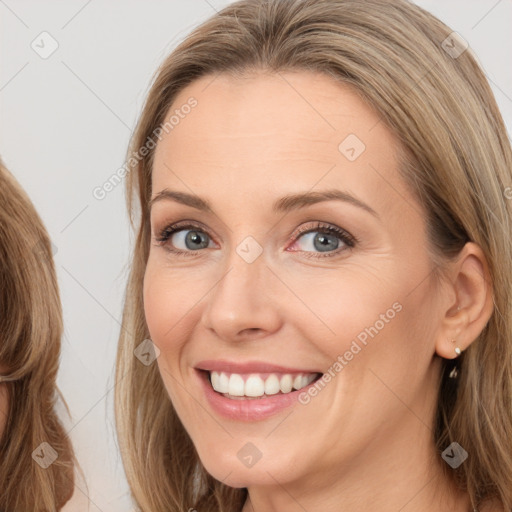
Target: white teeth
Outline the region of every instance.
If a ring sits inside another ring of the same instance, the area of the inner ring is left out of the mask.
[[[290,374],[286,374],[281,377],[280,382],[280,388],[282,393],[288,393],[292,390],[293,386],[293,379],[291,375]]]
[[[229,389],[229,379],[228,375],[224,373],[220,373],[219,381],[218,384],[218,388],[213,388],[222,393],[228,393]],[[217,373],[216,372],[212,372],[212,376],[213,378],[213,373]]]
[[[289,393],[293,390],[298,390],[308,385],[316,378],[317,374],[270,374],[265,380],[257,374],[250,374],[245,381],[242,375],[238,374],[213,371],[210,373],[211,383],[214,390],[220,393],[238,397],[260,397],[278,394],[280,392],[284,394]]]
[[[251,375],[245,383],[245,396],[255,397],[262,396],[265,390],[265,384],[263,380],[259,376],[255,375]]]
[[[229,388],[228,393],[233,396],[244,396],[244,381],[241,375],[237,374],[231,374],[229,381]]]
[[[276,394],[280,392],[280,386],[278,377],[274,374],[272,374],[266,379],[265,384],[265,394],[268,395],[272,395]]]
[[[217,390],[220,388],[219,384],[220,378],[220,374],[217,372],[211,372],[211,375],[210,373],[212,387],[216,390]]]
[[[308,375],[302,377],[302,383],[301,387],[305,387],[315,380],[316,376],[317,375]]]

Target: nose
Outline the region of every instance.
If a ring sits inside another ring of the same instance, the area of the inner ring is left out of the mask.
[[[233,255],[230,259],[228,267],[219,280],[207,296],[207,304],[203,312],[202,319],[203,326],[211,331],[219,338],[228,342],[248,340],[266,336],[278,330],[282,323],[281,310],[278,297],[285,297],[285,291],[279,288],[280,282],[268,266],[262,254],[255,261],[248,263],[233,250]]]

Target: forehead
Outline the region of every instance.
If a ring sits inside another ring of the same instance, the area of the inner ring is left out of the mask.
[[[381,196],[384,180],[400,188],[396,157],[397,141],[374,110],[369,107],[354,89],[323,74],[302,71],[273,74],[260,73],[241,78],[224,75],[202,77],[183,89],[176,98],[166,117],[179,114],[179,122],[158,143],[155,154],[153,174],[153,193],[167,187],[183,190],[185,185],[207,196],[209,191],[221,191],[220,182],[230,189],[235,185],[242,191],[245,187],[256,199],[259,191],[267,195],[270,187],[289,192],[309,190],[318,184],[317,188],[335,187],[361,191],[365,188],[365,194]],[[193,97],[198,104],[192,109],[181,109]]]

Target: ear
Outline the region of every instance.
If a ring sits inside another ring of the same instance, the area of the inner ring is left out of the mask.
[[[446,299],[442,311],[443,317],[440,324],[435,344],[436,353],[443,358],[452,359],[458,356],[456,346],[463,352],[479,336],[490,318],[494,308],[492,284],[485,255],[479,245],[468,241],[454,262],[449,263],[447,281],[444,288]]]

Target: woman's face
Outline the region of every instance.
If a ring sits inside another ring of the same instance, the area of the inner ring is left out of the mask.
[[[347,470],[371,471],[368,461],[391,454],[412,466],[411,439],[423,454],[430,450],[431,424],[435,408],[438,364],[433,356],[440,296],[434,284],[427,249],[425,214],[399,176],[394,135],[353,90],[321,74],[303,72],[235,79],[225,75],[204,77],[181,91],[168,115],[195,97],[197,106],[180,110],[179,123],[157,144],[153,172],[151,218],[152,242],[144,282],[145,312],[151,338],[161,352],[157,363],[168,394],[207,471],[231,487],[297,482],[306,477],[324,486]],[[170,234],[170,226],[178,223],[176,233]],[[214,390],[208,376],[215,371],[214,382]],[[320,374],[326,374],[319,382],[310,382]]]

